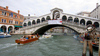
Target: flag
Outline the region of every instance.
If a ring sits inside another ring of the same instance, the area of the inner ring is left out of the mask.
[[[11,17],[13,17],[13,13],[11,13]]]
[[[14,12],[14,16],[15,18],[15,14]]]

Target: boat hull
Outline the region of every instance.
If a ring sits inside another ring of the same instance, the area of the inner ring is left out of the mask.
[[[8,35],[3,35],[1,36],[0,37],[0,38],[4,38],[11,37],[11,35],[6,36]]]
[[[25,44],[31,42],[38,40],[38,38],[34,38],[32,39],[31,39],[23,41],[19,40],[15,40],[16,43],[19,44]]]

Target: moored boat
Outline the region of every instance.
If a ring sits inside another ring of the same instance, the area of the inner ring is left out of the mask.
[[[35,35],[26,35],[19,39],[18,39],[14,41],[18,44],[24,44],[38,40],[40,36],[37,34],[33,34]]]
[[[99,37],[96,37],[95,35],[94,42],[92,39],[92,46],[96,48],[100,47],[99,46]],[[78,40],[79,40],[80,43],[84,43],[84,37],[83,36],[75,35],[73,37]]]
[[[0,32],[0,38],[4,38],[11,37],[11,35],[7,33]]]
[[[49,38],[53,36],[50,34],[44,34],[43,33],[42,38]]]

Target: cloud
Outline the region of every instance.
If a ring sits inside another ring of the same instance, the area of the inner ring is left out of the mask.
[[[81,11],[89,11],[89,12],[93,10],[96,6],[96,3],[99,2],[100,2],[99,0],[1,0],[0,3],[0,5],[4,7],[9,6],[9,9],[13,11],[17,12],[17,10],[20,10],[20,14],[24,15],[28,15],[29,14],[34,15],[35,14],[40,16],[45,14],[50,13],[50,10],[56,7],[63,9],[64,13],[76,14],[77,13]]]

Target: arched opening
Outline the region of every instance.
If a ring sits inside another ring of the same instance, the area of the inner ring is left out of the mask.
[[[45,20],[45,18],[42,18],[41,22],[44,22]]]
[[[8,33],[13,29],[12,25],[11,27],[10,25],[8,28]]]
[[[28,25],[25,23],[24,23],[23,27],[24,25],[24,27]]]
[[[79,19],[77,18],[75,18],[74,21],[75,23],[79,23]]]
[[[48,30],[50,29],[53,30],[52,28],[54,28],[54,27],[66,27],[69,28],[75,32],[78,33],[76,30],[74,30],[74,28],[70,28],[71,27],[65,26],[65,25],[60,25],[60,24],[51,24],[51,25],[47,25],[40,28],[39,28],[33,33],[34,34],[34,33],[43,34]],[[62,28],[63,29],[63,28]],[[62,31],[63,31],[63,30]]]
[[[98,28],[99,27],[99,23],[98,22],[94,22],[95,27]]]
[[[46,20],[51,20],[49,15],[48,17],[47,15]]]
[[[37,24],[40,23],[40,19],[37,19]]]
[[[80,22],[81,25],[85,25],[85,20],[83,19],[81,19]]]
[[[56,20],[60,18],[60,12],[57,10],[56,9],[53,13],[53,20]]]
[[[91,21],[87,21],[87,24],[86,25],[92,24],[92,22]]]
[[[73,21],[72,17],[68,17],[68,22],[72,22]]]
[[[33,19],[32,24],[35,24],[35,20],[34,21]]]
[[[62,21],[66,21],[67,19],[66,15],[65,17],[64,15],[62,18]]]
[[[1,26],[1,32],[6,32],[6,26]]]
[[[30,20],[28,23],[28,26],[32,25],[31,24]]]

